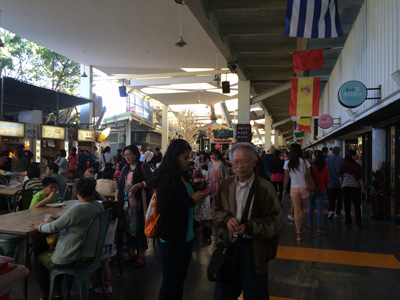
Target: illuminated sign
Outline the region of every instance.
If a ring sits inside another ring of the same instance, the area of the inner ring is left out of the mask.
[[[61,139],[65,139],[65,128],[61,127],[50,126],[46,125],[42,125],[41,132],[42,133],[41,136],[42,138]]]
[[[24,137],[25,133],[25,124],[23,123],[8,122],[4,121],[0,121],[0,136],[3,137],[7,136],[12,137]]]
[[[86,141],[95,142],[95,131],[93,130],[79,130],[78,128],[78,141]]]

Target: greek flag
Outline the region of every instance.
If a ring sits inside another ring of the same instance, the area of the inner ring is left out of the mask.
[[[337,0],[287,0],[287,8],[284,33],[283,35],[291,37],[316,38],[332,38],[340,36],[343,34],[339,18],[337,3]]]

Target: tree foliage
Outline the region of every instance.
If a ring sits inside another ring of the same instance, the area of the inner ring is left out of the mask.
[[[23,82],[69,94],[76,95],[80,82],[80,64],[50,50],[36,44],[10,32],[3,30],[1,36],[6,47],[0,48],[0,75],[6,77],[10,77]],[[76,109],[72,108],[66,110],[60,111],[60,119],[71,120],[76,120]],[[53,119],[54,117],[48,118]]]

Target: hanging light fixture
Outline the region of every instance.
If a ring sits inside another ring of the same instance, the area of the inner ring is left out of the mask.
[[[187,45],[187,43],[183,40],[182,35],[182,7],[183,3],[181,4],[180,5],[180,36],[178,42],[175,43],[175,46],[179,47],[183,47]]]
[[[81,77],[85,78],[88,77],[88,76],[85,71],[85,49],[83,52],[83,67],[84,71],[81,75]]]
[[[1,38],[0,39],[0,47],[5,47],[5,45]],[[1,9],[0,11],[0,28],[1,26]]]

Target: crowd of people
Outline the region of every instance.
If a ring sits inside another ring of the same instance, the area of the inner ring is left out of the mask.
[[[104,208],[93,200],[100,200],[98,192],[112,182],[115,193],[114,203],[129,202],[129,208],[125,218],[114,221],[109,228],[106,254],[102,257],[106,293],[112,293],[110,259],[116,253],[114,236],[117,230],[122,230],[126,240],[126,256],[119,258],[121,263],[132,261],[135,268],[145,267],[148,242],[144,232],[146,211],[154,191],[158,199],[158,237],[163,277],[158,299],[182,299],[184,283],[187,276],[193,248],[194,230],[194,206],[203,202],[207,196],[211,196],[211,215],[213,224],[221,229],[221,240],[239,243],[241,276],[230,282],[217,282],[214,291],[214,299],[237,299],[243,290],[245,299],[263,299],[269,295],[267,281],[268,261],[275,257],[278,243],[278,233],[282,226],[282,200],[285,195],[290,194],[297,241],[301,241],[303,237],[304,208],[308,202],[308,227],[311,231],[314,226],[314,207],[317,202],[317,235],[324,235],[323,226],[325,197],[329,199],[329,218],[340,218],[343,197],[347,224],[351,224],[350,206],[352,201],[355,207],[356,224],[361,228],[361,195],[364,191],[362,167],[356,162],[356,151],[349,150],[344,161],[340,156],[340,150],[337,146],[332,149],[332,155],[328,157],[326,149],[313,151],[312,155],[304,152],[298,144],[292,144],[289,152],[282,152],[272,147],[266,152],[257,152],[253,145],[239,142],[226,151],[194,151],[186,141],[179,139],[172,141],[164,156],[157,147],[154,153],[148,147],[143,154],[134,144],[118,150],[116,155],[111,155],[110,147],[90,152],[73,148],[67,158],[63,149],[55,162],[48,165],[42,179],[38,165],[32,164],[27,169],[24,188],[41,189],[33,197],[30,208],[37,208],[61,199],[70,199],[64,176],[69,173],[78,178],[75,192],[80,204],[71,208],[61,217],[48,218],[44,223],[31,223],[40,233],[35,249],[35,267],[44,300],[48,299],[48,269],[65,265],[69,266],[76,261],[78,248],[69,249],[69,258],[64,257],[63,246],[71,241],[82,239],[82,222]],[[51,250],[43,241],[43,237],[54,232],[61,232],[56,248]],[[55,284],[54,297],[60,296],[61,277]],[[314,187],[311,191],[307,184],[307,175],[314,181]],[[89,210],[85,217],[77,213]],[[93,257],[88,248],[85,257]],[[94,286],[96,292],[103,292],[99,287]],[[125,226],[117,227],[118,222],[123,222]]]

